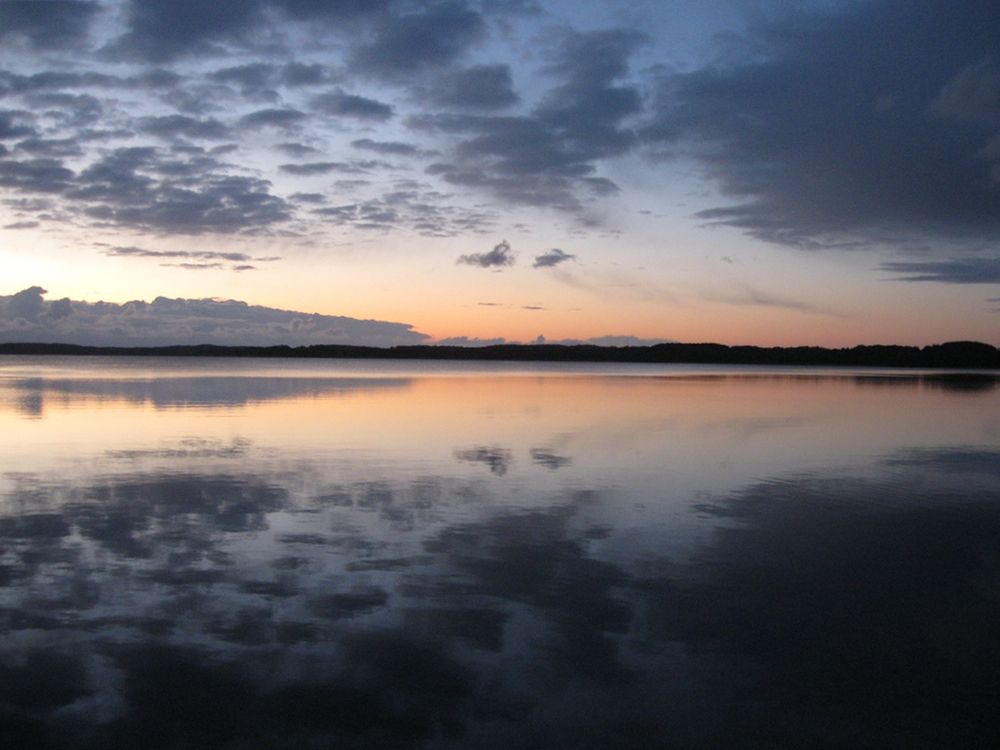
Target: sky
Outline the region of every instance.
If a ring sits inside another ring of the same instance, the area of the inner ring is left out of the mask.
[[[708,341],[761,345],[931,344],[967,338],[1000,345],[1000,5],[974,0],[717,0],[212,0],[2,0],[0,15],[0,339],[107,343],[353,344]]]

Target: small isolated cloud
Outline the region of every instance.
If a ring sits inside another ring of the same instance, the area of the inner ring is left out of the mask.
[[[478,253],[460,256],[456,262],[460,264],[488,268],[500,268],[513,266],[516,261],[516,252],[512,250],[510,244],[504,239],[488,253]]]
[[[36,221],[21,221],[6,225],[2,228],[7,229],[15,230],[22,229],[30,229],[38,227],[40,224]]]
[[[943,261],[891,262],[880,264],[879,270],[901,275],[897,280],[913,282],[922,282],[929,281],[956,284],[991,283],[1000,283],[1000,256],[990,258],[976,258],[954,259]]]
[[[555,248],[546,253],[536,257],[532,267],[535,268],[554,267],[566,261],[575,260],[577,255],[567,253],[559,249]]]

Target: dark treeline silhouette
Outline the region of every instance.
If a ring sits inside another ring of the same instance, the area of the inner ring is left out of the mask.
[[[93,347],[67,344],[17,343],[0,344],[0,354],[213,357],[316,358],[344,358],[491,361],[603,362],[817,366],[986,369],[1000,369],[1000,349],[981,342],[959,341],[921,347],[888,345],[858,346],[852,348],[731,346],[709,343],[692,344],[672,343],[632,347],[545,344],[535,345],[507,344],[473,348],[452,346],[416,345],[385,348],[341,345],[319,345],[296,347],[284,345],[266,347],[202,345],[187,345],[152,347]]]

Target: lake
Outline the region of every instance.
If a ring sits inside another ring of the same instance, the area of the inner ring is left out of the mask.
[[[11,748],[956,748],[1000,746],[1000,379],[996,374],[692,366],[52,357],[2,357],[0,369],[0,745]]]

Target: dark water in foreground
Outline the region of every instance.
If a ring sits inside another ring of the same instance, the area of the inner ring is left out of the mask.
[[[0,358],[0,748],[992,748],[1000,746],[1000,385],[994,377],[716,368],[254,361]]]

